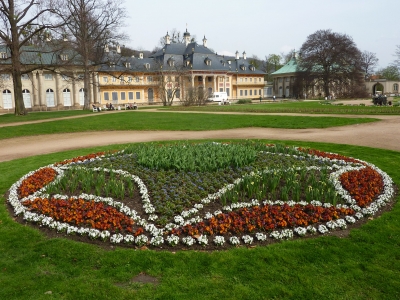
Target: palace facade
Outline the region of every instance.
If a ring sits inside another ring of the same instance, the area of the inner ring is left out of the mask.
[[[229,99],[258,99],[264,96],[264,77],[265,73],[255,68],[247,57],[244,51],[240,57],[237,50],[235,56],[219,55],[208,48],[205,36],[200,44],[192,41],[190,33],[186,31],[181,42],[172,42],[168,32],[165,38],[165,45],[146,59],[141,52],[137,57],[123,57],[119,46],[111,50],[107,45],[104,50],[104,60],[100,67],[93,67],[90,74],[90,97],[93,104],[105,105],[109,103],[122,106],[131,103],[143,104],[162,103],[163,93],[173,93],[173,103],[180,103],[190,90],[196,89],[209,94],[216,92],[226,92]],[[83,107],[84,99],[83,68],[80,64],[66,53],[41,49],[30,46],[24,48],[21,54],[21,61],[26,70],[33,69],[22,76],[24,104],[28,111],[34,111],[78,109]],[[11,112],[14,108],[13,83],[10,70],[11,58],[5,46],[0,46],[0,111]]]

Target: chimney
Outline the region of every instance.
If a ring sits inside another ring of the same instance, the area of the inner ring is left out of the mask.
[[[244,50],[243,55],[243,59],[246,60],[246,52]]]
[[[119,44],[117,44],[116,47],[116,51],[117,53],[121,53],[121,48]]]
[[[239,58],[239,53],[237,50],[235,54],[237,55],[235,55],[235,59],[238,60]]]
[[[203,42],[203,46],[207,48],[207,40],[204,34]]]
[[[184,32],[184,37],[185,45],[187,46],[190,42],[190,34],[187,30],[187,28],[185,34]]]
[[[170,37],[167,31],[167,35],[165,37],[165,43],[166,45],[170,45],[171,42]]]
[[[139,59],[143,59],[143,52],[140,52],[139,55]]]

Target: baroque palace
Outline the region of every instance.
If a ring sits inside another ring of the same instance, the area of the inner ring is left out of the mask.
[[[247,57],[244,51],[240,57],[237,50],[235,56],[229,56],[219,55],[207,47],[207,40],[204,36],[201,45],[192,41],[190,33],[186,31],[181,42],[172,42],[171,37],[167,34],[164,39],[164,47],[146,58],[141,53],[136,57],[123,57],[119,46],[112,50],[106,46],[104,50],[104,62],[100,67],[91,69],[90,84],[90,97],[93,104],[103,106],[109,103],[120,106],[130,103],[144,104],[161,103],[162,93],[174,93],[173,102],[180,103],[191,88],[210,94],[216,92],[226,92],[229,99],[258,99],[264,96],[264,77],[265,73],[255,68]],[[84,102],[83,75],[83,68],[78,64],[65,64],[66,60],[70,59],[67,54],[48,51],[42,52],[29,47],[22,54],[22,63],[32,66],[38,65],[37,69],[23,76],[23,96],[26,109],[34,111],[51,110],[78,109],[82,107]],[[6,72],[4,68],[11,60],[4,46],[0,50],[2,71],[0,85],[2,92],[0,96],[0,111],[9,111],[14,108],[13,85],[11,75]]]

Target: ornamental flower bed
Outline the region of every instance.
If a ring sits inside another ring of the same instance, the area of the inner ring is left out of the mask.
[[[8,200],[14,211],[25,222],[48,228],[61,235],[84,237],[89,241],[96,239],[109,243],[125,245],[129,247],[176,248],[196,248],[213,249],[233,246],[263,244],[273,241],[326,233],[344,229],[348,226],[375,214],[394,198],[393,182],[387,174],[375,166],[357,159],[317,150],[264,144],[258,142],[226,143],[181,143],[165,145],[151,144],[135,144],[120,152],[90,154],[56,163],[39,169],[24,176],[10,188]]]

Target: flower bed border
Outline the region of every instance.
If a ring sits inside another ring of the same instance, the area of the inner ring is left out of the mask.
[[[216,193],[210,195],[197,204],[190,210],[182,212],[181,215],[175,217],[175,223],[168,224],[163,228],[158,228],[151,222],[158,218],[151,203],[146,186],[139,177],[122,170],[112,170],[124,176],[129,176],[139,187],[144,209],[147,214],[147,218],[142,218],[133,210],[121,203],[110,198],[106,198],[84,194],[77,196],[81,198],[101,202],[114,207],[131,218],[140,225],[147,234],[129,234],[123,235],[119,233],[112,234],[106,230],[101,231],[94,229],[76,227],[67,223],[55,221],[50,217],[40,214],[31,212],[22,205],[22,201],[30,201],[38,197],[50,196],[43,194],[43,187],[29,196],[20,199],[18,192],[20,186],[25,180],[39,171],[46,168],[53,168],[58,174],[55,181],[59,180],[69,166],[104,158],[104,152],[76,158],[40,168],[25,175],[10,187],[8,201],[13,208],[15,216],[22,215],[25,221],[31,222],[69,234],[87,235],[90,239],[99,239],[116,244],[124,243],[129,245],[162,247],[164,245],[175,246],[181,243],[187,247],[197,244],[204,246],[210,245],[219,246],[230,244],[235,246],[240,244],[249,245],[253,244],[255,240],[263,242],[270,238],[275,240],[290,239],[295,235],[302,236],[318,233],[324,234],[338,228],[344,229],[349,224],[353,224],[362,219],[373,216],[384,206],[393,199],[395,193],[392,179],[384,172],[372,164],[353,158],[347,158],[341,155],[314,150],[308,156],[315,158],[341,162],[358,163],[357,167],[352,166],[340,167],[338,171],[331,173],[331,179],[335,184],[335,188],[342,198],[346,200],[349,205],[337,205],[336,208],[352,208],[355,212],[354,216],[347,216],[343,219],[321,223],[317,228],[313,226],[301,227],[296,227],[292,229],[285,228],[268,232],[255,232],[251,235],[244,233],[241,237],[235,236],[226,237],[219,235],[214,235],[210,238],[202,234],[195,236],[188,236],[180,237],[171,233],[174,228],[203,221],[203,219],[198,217],[188,219],[191,215],[196,214],[204,206],[216,199],[234,185],[227,185]],[[383,191],[374,201],[362,208],[350,194],[341,184],[339,179],[341,175],[347,172],[357,171],[364,168],[370,168],[379,173],[383,182]],[[228,212],[240,208],[260,206],[259,200],[254,199],[249,202],[243,202],[226,206],[222,210]],[[307,205],[307,202],[281,201],[264,201],[263,205]],[[313,201],[311,205],[329,207],[330,204]],[[212,214],[208,214],[203,218],[208,219],[222,213],[222,211],[217,211]],[[54,197],[65,200],[68,196],[56,195]],[[165,235],[165,231],[171,234]]]

